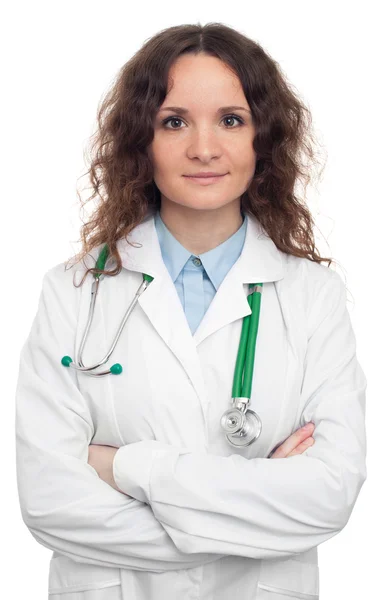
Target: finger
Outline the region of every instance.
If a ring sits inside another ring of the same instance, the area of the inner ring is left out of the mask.
[[[309,427],[302,427],[300,428],[290,436],[278,447],[273,455],[274,458],[283,458],[287,456],[291,452],[303,441],[307,438],[311,436],[315,428],[315,424],[311,423]]]
[[[290,457],[299,454],[301,454],[315,443],[315,439],[311,437],[309,437],[296,447],[292,452],[287,455],[287,457]]]

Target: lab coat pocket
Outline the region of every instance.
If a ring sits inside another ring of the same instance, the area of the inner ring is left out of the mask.
[[[263,560],[261,567],[257,590],[256,600],[319,600],[319,569],[317,564],[289,558],[285,560],[278,559],[274,560]]]
[[[85,563],[76,562],[65,556],[54,554],[51,559],[49,567],[49,585],[48,596],[49,600],[62,600],[100,600],[104,599],[117,600],[121,599],[121,584],[120,569],[101,566]]]

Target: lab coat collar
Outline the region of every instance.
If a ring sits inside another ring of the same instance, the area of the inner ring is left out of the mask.
[[[277,281],[284,278],[284,269],[280,251],[263,230],[258,220],[254,216],[249,215],[244,245],[241,255],[227,274],[214,297],[193,337],[191,332],[174,284],[163,260],[154,221],[155,213],[151,213],[125,238],[120,239],[117,243],[117,248],[120,254],[123,268],[141,273],[145,273],[155,278],[139,298],[139,303],[158,332],[175,353],[184,354],[196,347],[207,337],[226,325],[251,313],[247,298],[247,284],[253,283]],[[127,239],[136,245],[128,245]]]
[[[245,238],[248,219],[247,215],[244,215],[243,223],[238,230],[227,239],[216,247],[202,253],[195,255],[200,258],[202,265],[215,289],[216,293],[227,273],[240,256]],[[155,216],[155,225],[161,248],[163,259],[167,267],[173,282],[175,283],[186,263],[194,255],[183,246],[172,234],[168,229],[162,219],[158,211]]]

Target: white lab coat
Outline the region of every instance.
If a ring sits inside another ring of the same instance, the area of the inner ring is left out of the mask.
[[[73,276],[78,284],[85,268],[83,262],[66,270],[63,262],[49,270],[44,276],[37,314],[21,354],[16,399],[17,473],[22,518],[37,541],[53,551],[49,573],[49,600],[189,600],[262,600],[313,599],[320,597],[317,546],[340,532],[347,522],[366,477],[365,376],[356,357],[355,339],[346,303],[346,287],[339,275],[332,268],[280,252],[253,217],[249,219],[243,252],[224,279],[195,334],[191,334],[177,291],[163,262],[153,219],[152,214],[128,236],[135,246],[119,240],[123,268],[119,276],[104,278],[100,284],[93,321],[83,359],[87,366],[104,358],[129,303],[142,281],[142,272],[155,276],[130,316],[108,365],[121,362],[123,373],[92,378],[60,364],[64,354],[75,359],[87,320],[93,277],[89,274],[81,288],[73,286]],[[248,448],[230,447],[220,427],[220,416],[230,405],[234,370],[243,318],[251,312],[247,298],[248,283],[264,282],[255,359],[251,406],[263,420],[262,436]],[[315,422],[315,445],[299,455],[285,459],[267,459],[269,453],[304,423]],[[87,462],[90,443],[119,447],[113,465],[115,479],[123,494],[105,483]],[[86,265],[93,266],[101,245],[87,256]]]

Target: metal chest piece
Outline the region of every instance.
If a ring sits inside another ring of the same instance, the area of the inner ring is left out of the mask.
[[[227,441],[234,447],[244,447],[250,445],[260,436],[262,429],[262,425],[261,420],[255,411],[247,408],[249,402],[249,398],[242,397],[232,398],[233,407],[229,409],[222,415],[220,423],[223,431],[225,432]]]

